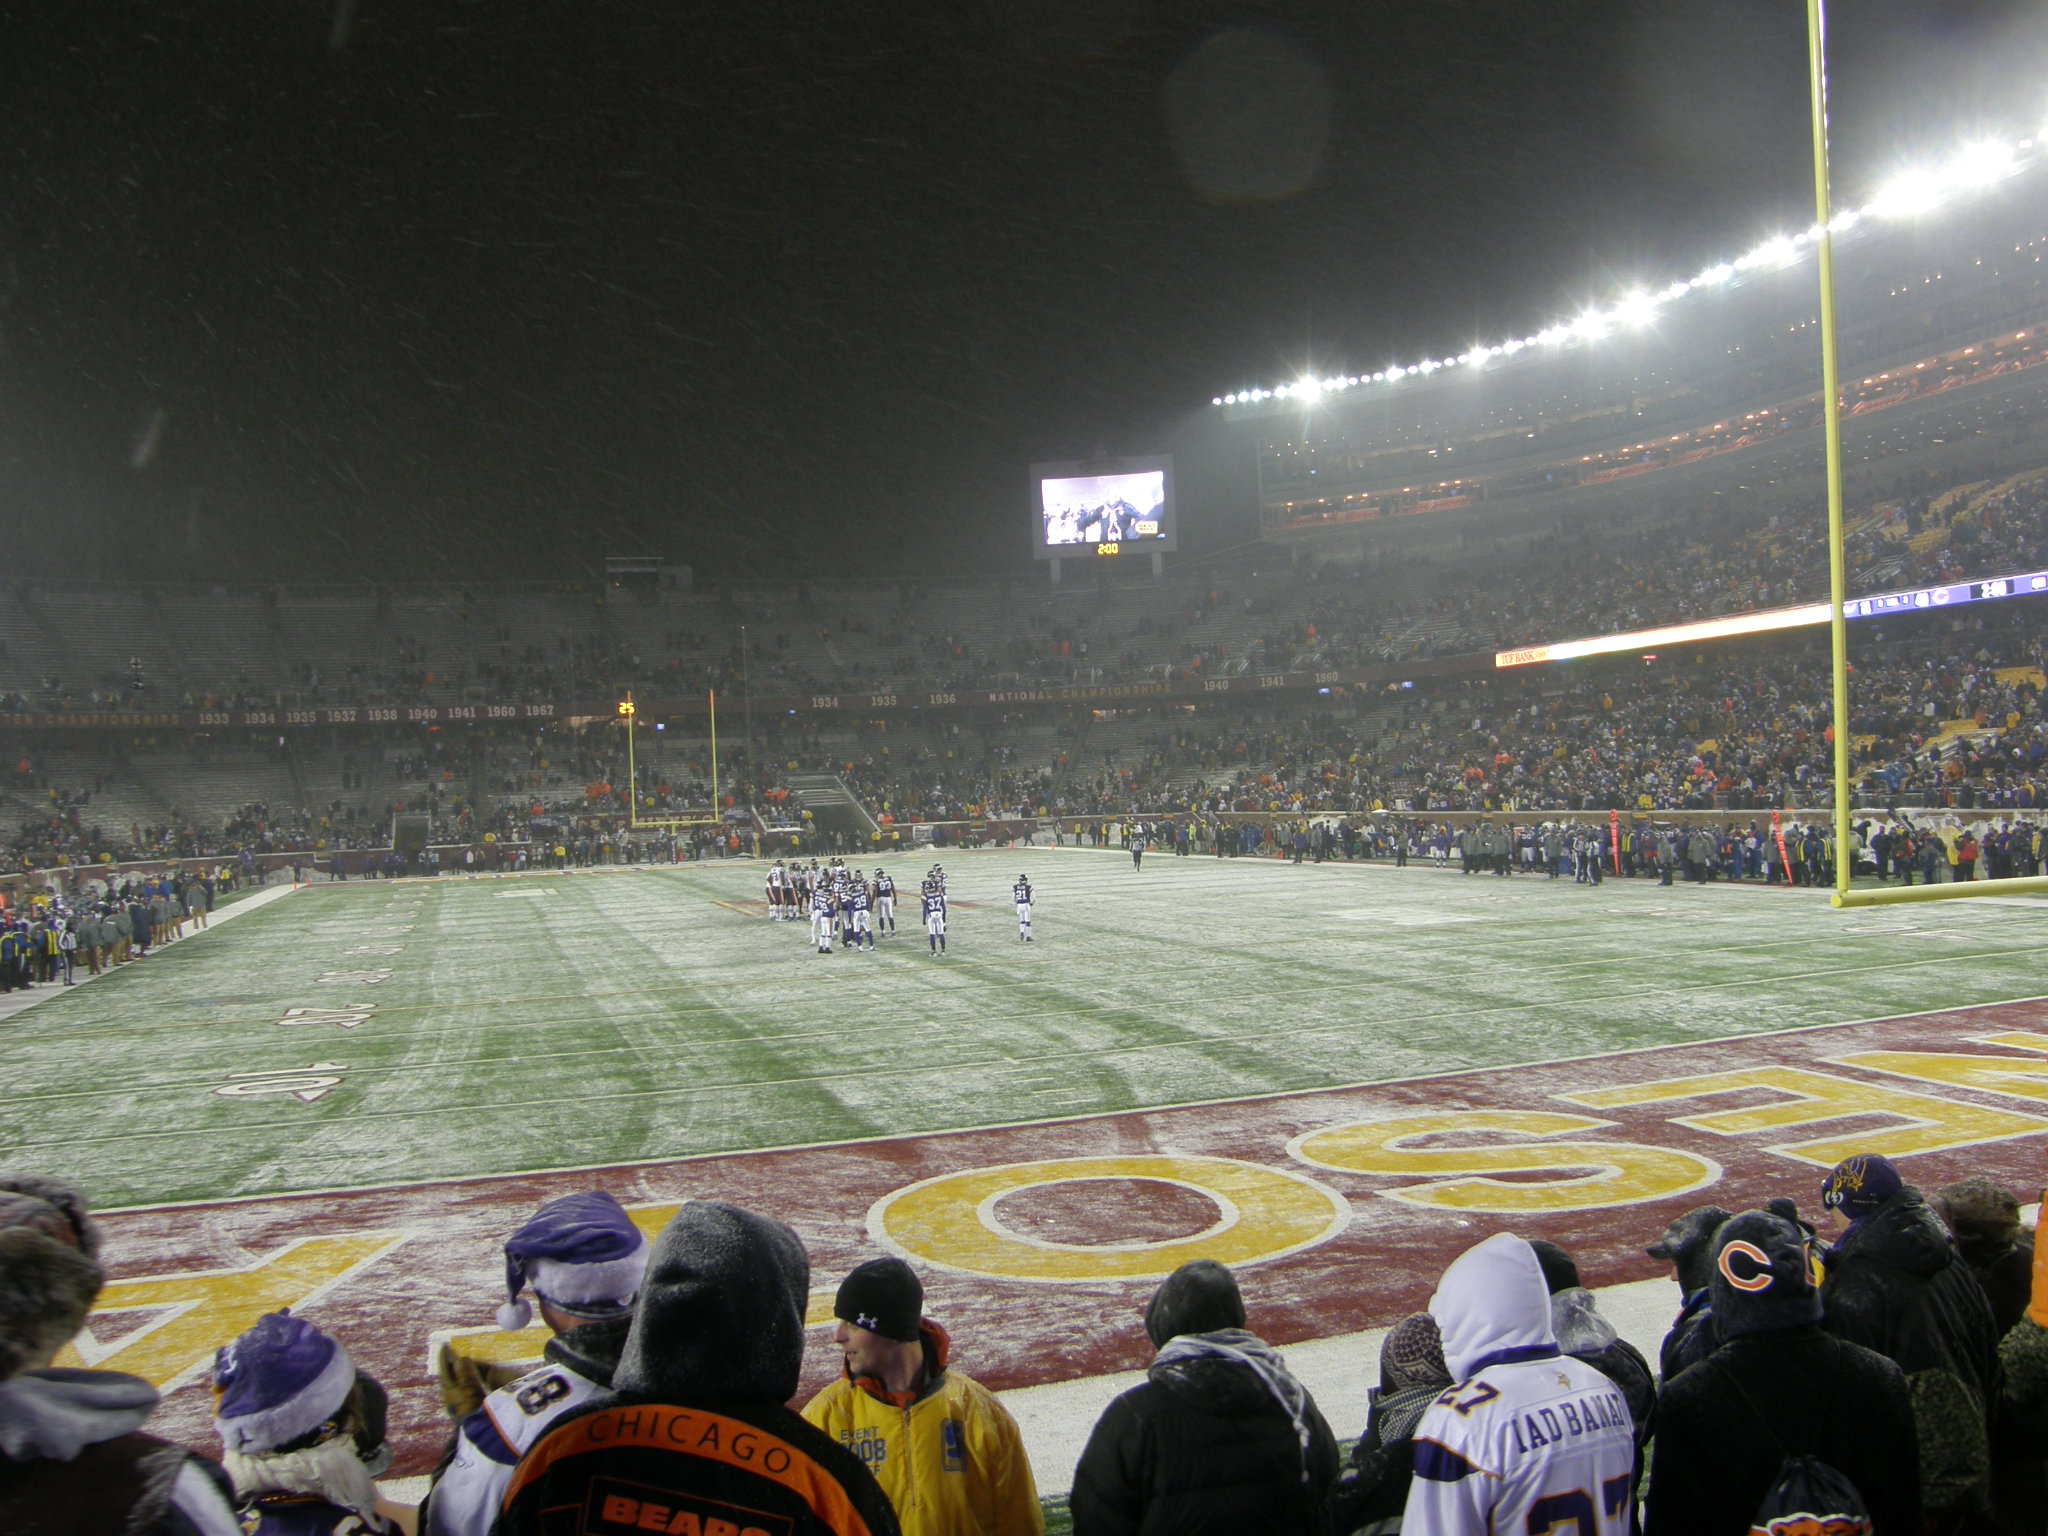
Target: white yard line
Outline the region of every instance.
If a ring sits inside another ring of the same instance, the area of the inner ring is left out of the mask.
[[[187,931],[182,937],[152,947],[152,954],[170,946],[201,936],[247,911],[265,906],[290,894],[299,887],[285,884],[265,888],[211,912],[207,929]],[[74,966],[75,986],[69,989],[60,983],[39,984],[31,990],[0,994],[0,1024],[32,1007],[100,979],[86,971],[82,959]],[[100,976],[112,974],[111,966],[101,971]]]

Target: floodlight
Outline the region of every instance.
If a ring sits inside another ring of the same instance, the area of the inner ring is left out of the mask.
[[[1612,310],[1612,319],[1631,329],[1639,329],[1655,319],[1658,311],[1658,301],[1640,289],[1633,289],[1618,301]]]
[[[1989,185],[2017,173],[2021,167],[2012,145],[1991,141],[1976,141],[1964,146],[1948,162],[1946,173],[1950,178],[1966,187],[1980,187]]]
[[[1925,170],[1915,169],[1898,173],[1881,184],[1866,210],[1881,217],[1908,218],[1930,211],[1944,200],[1947,190],[1940,178]]]

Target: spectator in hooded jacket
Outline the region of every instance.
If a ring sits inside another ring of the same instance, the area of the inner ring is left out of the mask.
[[[557,1529],[557,1509],[591,1510],[598,1530],[708,1530],[746,1512],[752,1524],[790,1536],[900,1536],[890,1503],[861,1461],[787,1407],[801,1374],[810,1269],[802,1241],[780,1222],[720,1202],[694,1201],[683,1204],[651,1246],[639,1302],[613,1379],[614,1389],[557,1420],[527,1451],[515,1470],[494,1530],[500,1536],[542,1536]]]
[[[1429,1306],[1442,1332],[1446,1361],[1456,1385],[1427,1409],[1415,1434],[1414,1473],[1402,1527],[1414,1536],[1486,1536],[1575,1525],[1582,1536],[1620,1536],[1631,1528],[1635,1449],[1633,1420],[1621,1390],[1598,1370],[1559,1351],[1551,1324],[1549,1300],[1537,1256],[1526,1241],[1502,1232],[1476,1245],[1447,1267]]]
[[[1144,1329],[1157,1352],[1144,1382],[1113,1400],[1100,1417],[1079,1460],[1070,1502],[1076,1536],[1248,1536],[1315,1531],[1339,1462],[1335,1439],[1306,1388],[1288,1371],[1282,1358],[1247,1328],[1244,1301],[1232,1272],[1214,1261],[1195,1260],[1181,1266],[1163,1282],[1147,1307]]]
[[[1851,1157],[1838,1164],[1824,1183],[1822,1198],[1841,1232],[1828,1253],[1822,1294],[1826,1329],[1837,1337],[1875,1349],[1897,1362],[1911,1387],[1918,1436],[1921,1502],[1931,1530],[1963,1529],[1989,1510],[1989,1418],[2000,1397],[1998,1339],[1988,1299],[1938,1217],[1886,1158],[1875,1154]]]
[[[1659,1404],[1644,1536],[1744,1536],[1787,1455],[1813,1455],[1854,1483],[1881,1536],[1916,1536],[1921,1524],[1915,1426],[1908,1388],[1898,1365],[1872,1350],[1833,1338],[1821,1328],[1821,1303],[1804,1234],[1798,1226],[1771,1212],[1749,1211],[1727,1221],[1716,1232],[1709,1289],[1721,1346],[1664,1383]]]
[[[159,1402],[156,1390],[138,1378],[120,1373],[50,1367],[57,1350],[79,1331],[102,1284],[96,1232],[79,1207],[11,1189],[0,1195],[0,1530],[11,1536],[78,1536],[82,1532],[119,1531],[134,1536],[240,1536],[219,1467],[139,1430]],[[8,1180],[9,1186],[46,1181]]]
[[[1413,1474],[1413,1434],[1425,1410],[1452,1384],[1436,1320],[1426,1312],[1411,1314],[1388,1331],[1381,1348],[1379,1386],[1370,1389],[1367,1425],[1352,1453],[1350,1466],[1341,1474],[1331,1494],[1325,1528],[1334,1536],[1398,1536]]]

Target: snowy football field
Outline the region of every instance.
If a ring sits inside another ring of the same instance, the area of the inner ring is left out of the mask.
[[[947,956],[929,956],[910,894],[899,899],[899,933],[868,953],[815,954],[802,926],[763,917],[758,863],[310,886],[86,986],[56,991],[5,1022],[0,1161],[78,1178],[102,1208],[582,1167],[1030,1122],[1572,1057],[2039,996],[2048,904],[2011,898],[1838,914],[1820,892],[1469,876],[1429,868],[1148,856],[1140,872],[1118,851],[1031,849],[944,854],[953,905]],[[1018,943],[1009,885],[1025,872],[1036,886],[1035,943]],[[930,855],[893,859],[899,890],[913,894]]]

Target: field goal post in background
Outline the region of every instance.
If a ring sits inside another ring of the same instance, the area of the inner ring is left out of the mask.
[[[628,830],[688,828],[725,825],[720,800],[717,747],[715,689],[708,692],[710,712],[711,816],[702,818],[668,817],[643,818],[639,815],[640,799],[634,744],[637,731],[637,707],[630,692],[616,707],[616,714],[625,731],[628,762]]]
[[[1853,890],[1854,846],[1851,819],[1851,748],[1849,719],[1843,498],[1832,249],[1832,217],[1828,167],[1824,0],[1807,0],[1811,120],[1816,219],[1815,229],[1820,300],[1830,587],[1831,671],[1836,878],[1831,906],[1846,908],[2020,894],[2048,893],[2048,877],[2020,877],[1903,887]]]

